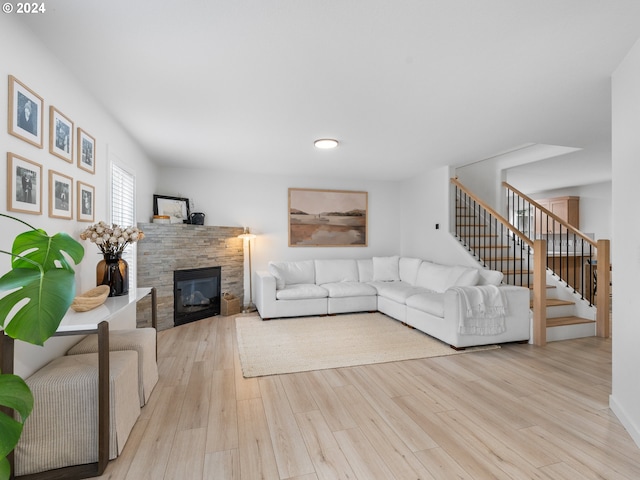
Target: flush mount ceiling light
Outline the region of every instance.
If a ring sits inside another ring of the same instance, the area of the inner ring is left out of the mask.
[[[319,139],[314,142],[315,147],[321,149],[329,149],[336,148],[338,145],[338,141],[334,139]]]

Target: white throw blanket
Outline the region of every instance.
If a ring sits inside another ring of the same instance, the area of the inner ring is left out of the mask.
[[[505,320],[506,312],[506,300],[497,286],[491,285],[481,285],[483,286],[465,287],[453,287],[452,289],[458,292],[460,300],[460,316],[459,333],[473,335],[495,335],[500,334],[506,331],[506,324]]]

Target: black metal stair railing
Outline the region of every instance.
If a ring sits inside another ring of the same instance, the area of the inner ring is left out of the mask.
[[[523,235],[532,240],[537,239],[545,239],[547,244],[546,265],[548,269],[582,298],[587,300],[591,306],[595,299],[596,289],[597,243],[559,217],[507,183],[503,182],[506,192],[506,201],[511,223]]]
[[[509,221],[481,201],[467,190],[456,179],[452,179],[456,203],[455,234],[458,239],[477,260],[485,267],[503,272],[505,283],[531,288],[533,279],[532,271],[533,259],[533,242],[517,229],[512,226]]]

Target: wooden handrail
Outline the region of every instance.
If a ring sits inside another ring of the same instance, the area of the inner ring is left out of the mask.
[[[517,237],[529,246],[533,248],[534,242],[515,228],[513,226],[510,222],[497,212],[485,202],[477,197],[476,195],[471,192],[455,178],[451,178],[451,183],[455,185],[466,194],[492,215],[504,226],[510,231],[514,233]]]
[[[597,242],[585,235],[584,233],[572,226],[552,212],[539,204],[535,201],[506,182],[502,182],[502,185],[506,188],[514,192],[525,200],[532,204],[546,215],[554,220],[571,232],[593,246],[597,248]]]

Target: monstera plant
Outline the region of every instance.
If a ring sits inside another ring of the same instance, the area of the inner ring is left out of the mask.
[[[0,216],[23,224],[31,229],[18,235],[14,240],[11,251],[0,250],[10,257],[11,269],[0,278],[0,307],[0,330],[10,337],[40,346],[54,334],[75,296],[75,273],[68,259],[77,265],[84,257],[84,247],[64,232],[50,236],[43,230],[35,228],[23,221],[5,214]],[[6,457],[17,445],[26,419],[33,409],[33,397],[26,383],[19,376],[0,372],[0,405],[16,411],[19,419],[0,411],[0,480],[9,479],[10,467]]]

